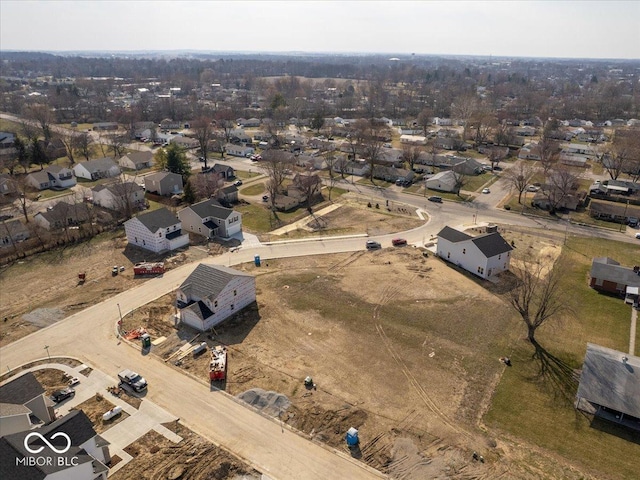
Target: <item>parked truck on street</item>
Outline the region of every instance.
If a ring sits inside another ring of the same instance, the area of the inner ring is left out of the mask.
[[[126,369],[122,371],[118,374],[119,380],[124,384],[132,388],[136,392],[141,392],[147,388],[147,383],[145,379],[137,373],[131,370]]]

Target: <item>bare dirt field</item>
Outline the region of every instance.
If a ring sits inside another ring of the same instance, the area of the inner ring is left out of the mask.
[[[180,435],[183,439],[179,444],[175,444],[153,430],[125,449],[134,458],[125,467],[109,477],[113,480],[137,480],[141,478],[174,480],[181,479],[233,480],[239,478],[248,479],[261,479],[260,473],[245,465],[236,458],[220,448],[206,441],[181,425],[173,422],[164,426]]]
[[[208,384],[208,351],[198,357],[175,354],[186,342],[228,345],[229,351],[228,381],[216,385],[235,397],[255,387],[285,395],[292,404],[279,414],[280,419],[310,437],[336,447],[397,479],[437,478],[540,478],[527,465],[532,464],[531,451],[494,436],[480,423],[504,367],[498,358],[508,354],[511,342],[521,341],[523,331],[502,299],[493,294],[494,287],[462,273],[432,256],[424,257],[419,249],[409,247],[269,261],[269,266],[240,265],[236,268],[256,275],[258,302],[206,335],[174,326],[171,294],[126,316],[122,329],[128,331],[144,326],[154,340],[167,337],[152,347],[152,353]],[[138,283],[131,274],[131,255],[127,256],[123,236],[98,244],[75,247],[73,251],[51,254],[6,268],[0,275],[9,318],[3,327],[0,346],[39,327],[22,316],[37,309],[61,309],[65,316]],[[158,468],[163,478],[183,478],[182,461],[172,455],[176,446],[154,447],[156,439],[150,439],[148,447],[139,447],[140,468]],[[541,242],[528,233],[505,233],[507,240],[514,240],[517,250],[553,248],[558,239],[543,237]],[[532,462],[543,466],[548,478],[580,478],[543,456]],[[366,214],[358,223],[352,214],[342,228],[365,230],[372,225],[372,216],[388,217],[365,206]],[[207,248],[193,247],[169,260],[169,266],[205,257]],[[360,449],[349,452],[343,438],[349,427],[360,429]],[[134,463],[113,476],[117,479],[141,476]],[[127,265],[116,281],[110,276],[111,265]],[[78,286],[76,273],[87,266],[87,283]],[[392,233],[383,221],[373,220],[378,233]],[[312,376],[317,388],[305,389],[303,379]],[[482,452],[484,463],[471,460],[472,451]],[[212,455],[215,447],[208,444],[202,450]],[[328,218],[337,229],[340,217]],[[192,475],[188,478],[228,478]],[[36,298],[29,294],[34,291],[42,292]],[[194,437],[193,446],[204,442]],[[39,317],[47,321],[46,310]]]

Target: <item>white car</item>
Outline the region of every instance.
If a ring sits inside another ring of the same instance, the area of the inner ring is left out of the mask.
[[[640,239],[640,233],[636,233],[635,236],[636,239]]]
[[[540,187],[534,185],[530,185],[527,187],[527,191],[530,192],[536,192],[540,190]]]
[[[490,189],[488,188],[483,188],[482,193],[484,194],[488,194],[490,193]]]

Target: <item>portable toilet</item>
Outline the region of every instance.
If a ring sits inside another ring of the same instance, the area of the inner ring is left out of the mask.
[[[148,333],[144,333],[141,337],[142,347],[146,349],[151,347],[151,337]]]
[[[346,438],[346,442],[349,447],[358,445],[359,441],[358,436],[358,431],[356,428],[352,427],[347,431]]]
[[[259,255],[256,255],[255,254],[254,259],[255,266],[260,267],[261,264],[260,257]]]

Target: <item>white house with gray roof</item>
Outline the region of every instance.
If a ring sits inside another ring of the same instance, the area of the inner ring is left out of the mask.
[[[177,304],[180,311],[180,321],[200,331],[205,331],[219,324],[256,300],[256,292],[255,279],[252,275],[222,266],[200,264],[196,268],[179,287],[177,293]]]
[[[0,438],[0,476],[4,479],[39,480],[106,480],[110,469],[106,465],[112,461],[109,451],[109,442],[96,433],[90,420],[82,410],[76,410],[47,425],[34,430],[20,431]],[[43,449],[41,438],[47,438],[61,450],[48,450],[46,454],[43,452],[40,457],[49,460],[40,462],[32,461],[39,457],[31,452]],[[63,432],[67,438],[55,440]],[[39,436],[30,435],[30,432],[37,432]]]
[[[486,279],[508,269],[510,265],[510,253],[513,249],[497,231],[491,232],[474,237],[446,226],[438,233],[437,250],[437,255],[441,258],[462,268],[477,276]]]
[[[26,176],[27,183],[38,190],[42,190],[52,188],[69,188],[76,185],[77,181],[73,173],[70,169],[56,165],[51,165],[40,171],[33,172]]]
[[[208,199],[178,211],[178,216],[185,230],[211,239],[215,237],[228,238],[242,232],[242,222],[240,213],[232,209],[224,207],[217,201],[213,199]]]
[[[150,168],[153,164],[153,155],[151,151],[141,151],[139,152],[132,152],[125,155],[121,157],[118,161],[120,167],[132,170],[141,170],[146,168]]]
[[[128,220],[124,224],[126,236],[129,244],[137,246],[151,251],[156,253],[178,249],[189,244],[189,237],[188,233],[183,233],[181,221],[166,208],[162,208],[155,210],[146,212]]]
[[[182,176],[178,174],[170,172],[156,172],[158,173],[151,174],[144,177],[144,182],[146,191],[164,196],[168,196],[178,194],[183,191],[183,183]]]
[[[119,175],[121,171],[120,168],[110,156],[82,162],[74,165],[73,170],[74,173],[77,178],[81,178],[92,181],[97,179],[113,177]]]

